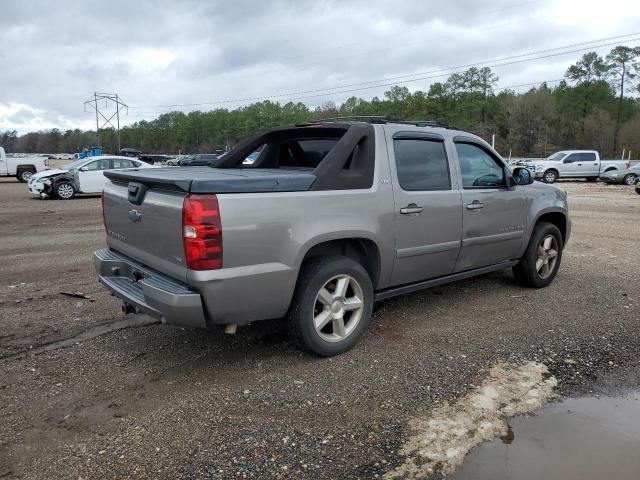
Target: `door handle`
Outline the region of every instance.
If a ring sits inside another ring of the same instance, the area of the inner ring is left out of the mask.
[[[483,208],[484,206],[484,204],[477,200],[475,200],[471,203],[469,204],[467,204],[466,208],[469,210],[478,210]]]
[[[422,212],[423,211],[423,207],[418,206],[414,203],[411,203],[405,207],[400,209],[400,213],[403,214],[417,214]]]
[[[580,163],[577,164],[578,166],[582,166],[582,164]]]

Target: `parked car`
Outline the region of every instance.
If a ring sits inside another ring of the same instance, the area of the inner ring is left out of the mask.
[[[636,163],[636,164],[624,169],[618,170],[613,170],[603,174],[599,178],[599,180],[607,183],[631,185],[635,185],[640,177],[640,163]]]
[[[176,156],[171,158],[166,161],[166,165],[169,166],[178,166],[180,161],[186,157],[188,157],[188,155],[178,155]]]
[[[3,147],[0,147],[0,177],[14,176],[21,182],[26,183],[31,177],[35,173],[43,171],[48,165],[48,158],[41,156],[8,157]]]
[[[218,162],[218,155],[211,153],[196,153],[198,154],[188,156],[182,159],[178,164],[178,166],[183,167],[201,167],[205,166],[210,167],[214,167]]]
[[[119,152],[120,156],[136,158],[142,155],[142,151],[132,148],[121,148]]]
[[[510,169],[490,145],[475,135],[422,122],[390,122],[374,124],[363,122],[326,122],[277,128],[238,145],[216,168],[163,169],[105,172],[109,179],[102,200],[108,248],[95,251],[94,262],[100,281],[123,301],[125,312],[147,313],[167,324],[207,328],[223,323],[231,334],[237,326],[259,320],[285,317],[293,341],[308,351],[328,357],[350,349],[367,329],[374,301],[511,267],[518,282],[529,287],[547,287],[556,276],[570,232],[566,193],[561,188],[536,182],[527,168]],[[252,165],[244,165],[245,158],[262,147],[261,153]]]
[[[41,198],[53,198],[65,200],[71,199],[77,194],[101,193],[107,180],[104,175],[105,171],[113,170],[137,168],[141,169],[153,167],[145,163],[131,158],[116,156],[100,156],[98,157],[89,157],[72,162],[61,169],[48,170],[32,175],[28,183],[29,192]]]
[[[614,160],[601,160],[598,152],[594,150],[567,150],[557,152],[543,160],[525,163],[527,167],[534,171],[536,179],[539,179],[547,183],[553,183],[561,178],[585,178],[591,181],[597,180],[602,174],[617,170],[628,168],[629,164],[623,160],[618,161]]]
[[[189,166],[187,167],[198,166],[215,166],[218,161],[219,156],[215,154],[195,154],[184,158],[179,161],[178,165],[182,167]]]

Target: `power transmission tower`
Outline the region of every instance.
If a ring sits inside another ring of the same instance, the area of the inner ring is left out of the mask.
[[[98,143],[99,145],[100,143],[99,131],[109,125],[116,130],[117,136],[117,144],[118,152],[121,148],[120,141],[120,123],[119,119],[121,110],[125,109],[128,114],[128,105],[124,103],[117,93],[106,93],[94,92],[93,98],[91,98],[84,102],[84,110],[86,113],[88,107],[95,111],[96,119],[96,131]],[[108,110],[111,105],[115,105],[115,112],[108,117],[102,112]],[[100,104],[103,99],[104,101],[104,106],[103,111],[100,110]],[[116,124],[115,126],[112,122],[115,116]],[[102,124],[101,122],[100,117],[102,117]]]

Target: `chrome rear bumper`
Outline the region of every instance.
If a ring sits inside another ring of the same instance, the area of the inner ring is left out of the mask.
[[[144,313],[166,324],[200,328],[206,328],[207,324],[200,294],[191,290],[187,286],[148,268],[137,262],[111,249],[104,249],[94,252],[94,264],[100,281],[125,303],[125,307],[133,308],[136,312]]]

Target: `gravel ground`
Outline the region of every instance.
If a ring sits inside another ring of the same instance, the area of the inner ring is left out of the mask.
[[[97,283],[91,262],[91,251],[105,245],[98,198],[82,198],[64,202],[31,199],[24,186],[11,179],[0,183],[0,478],[294,478],[325,479],[377,478],[404,462],[398,451],[409,436],[408,421],[442,402],[458,399],[485,378],[490,367],[499,362],[542,361],[558,379],[561,396],[637,389],[640,377],[640,293],[640,269],[635,251],[640,230],[640,198],[630,188],[570,182],[560,184],[569,191],[573,233],[556,281],[544,291],[518,287],[509,272],[501,272],[387,301],[376,308],[369,333],[353,351],[332,359],[317,359],[301,353],[288,344],[280,321],[265,322],[240,329],[235,336],[155,325],[135,326],[136,318],[125,320],[118,302]],[[82,293],[88,298],[76,298],[59,293]]]

